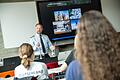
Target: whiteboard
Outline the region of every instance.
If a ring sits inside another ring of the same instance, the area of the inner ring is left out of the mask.
[[[27,42],[29,42],[29,38],[33,35],[35,34],[35,30],[34,26],[36,23],[37,21],[38,23],[37,13],[36,4],[33,0],[32,2],[22,2],[6,3],[0,3],[0,20],[3,37],[4,45],[5,48],[10,48],[19,47],[22,43]]]

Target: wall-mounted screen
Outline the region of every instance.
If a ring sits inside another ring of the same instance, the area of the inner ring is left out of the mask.
[[[40,23],[43,24],[44,29],[43,32],[44,33],[48,35],[50,39],[51,40],[53,41],[67,39],[74,38],[75,36],[76,28],[78,27],[76,27],[79,22],[80,24],[80,18],[84,12],[87,12],[85,11],[96,9],[101,11],[101,7],[98,6],[98,2],[100,1],[96,0],[84,0],[86,1],[80,0],[53,0],[54,1],[48,0],[50,1],[38,1],[37,4],[37,8],[39,20]],[[77,3],[74,1],[78,1],[78,3]],[[97,4],[95,7],[95,3]]]

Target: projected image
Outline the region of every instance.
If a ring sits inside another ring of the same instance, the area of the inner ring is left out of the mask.
[[[60,34],[65,33],[72,32],[72,30],[76,30],[77,27],[76,27],[79,22],[79,20],[81,16],[81,9],[79,8],[75,8],[71,9],[58,11],[53,11],[54,15],[54,19],[56,19],[51,23],[53,24],[54,34]]]
[[[69,22],[69,20],[67,21],[61,21],[53,22],[54,34],[59,34],[64,33],[71,32],[70,20]]]
[[[78,23],[79,25],[80,20],[71,20],[71,28],[72,30],[76,30],[77,26]]]
[[[69,14],[68,10],[63,10],[65,11],[54,11],[55,21],[60,21],[64,20],[65,21],[69,19]]]
[[[70,19],[79,19],[81,16],[81,9],[79,8],[75,9],[70,9],[69,11],[70,15],[69,13]]]

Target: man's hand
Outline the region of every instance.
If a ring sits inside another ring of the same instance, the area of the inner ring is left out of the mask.
[[[44,54],[46,53],[41,53],[42,56],[46,55]]]
[[[55,56],[55,52],[53,50],[51,54],[53,56]]]
[[[38,48],[40,47],[40,43],[38,42],[36,45],[37,49]]]
[[[55,46],[51,46],[51,50],[54,51],[55,50]]]

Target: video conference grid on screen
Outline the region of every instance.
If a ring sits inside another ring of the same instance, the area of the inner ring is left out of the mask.
[[[43,33],[47,35],[50,39],[50,40],[54,42],[54,41],[63,40],[71,39],[71,38],[73,39],[75,37],[76,27],[77,29],[76,25],[80,22],[80,18],[83,13],[89,10],[97,10],[101,11],[101,9],[100,0],[56,0],[50,1],[52,0],[48,0],[46,1],[41,1],[43,2],[39,1],[37,3],[37,8],[39,20],[40,23],[42,23],[44,28]]]
[[[81,9],[79,8],[74,8],[76,9],[71,9],[58,11],[54,11],[54,15],[55,21],[53,23],[54,30],[54,34],[60,34],[70,32],[73,30],[74,30],[78,27],[76,27],[79,22],[79,20],[81,16]]]

